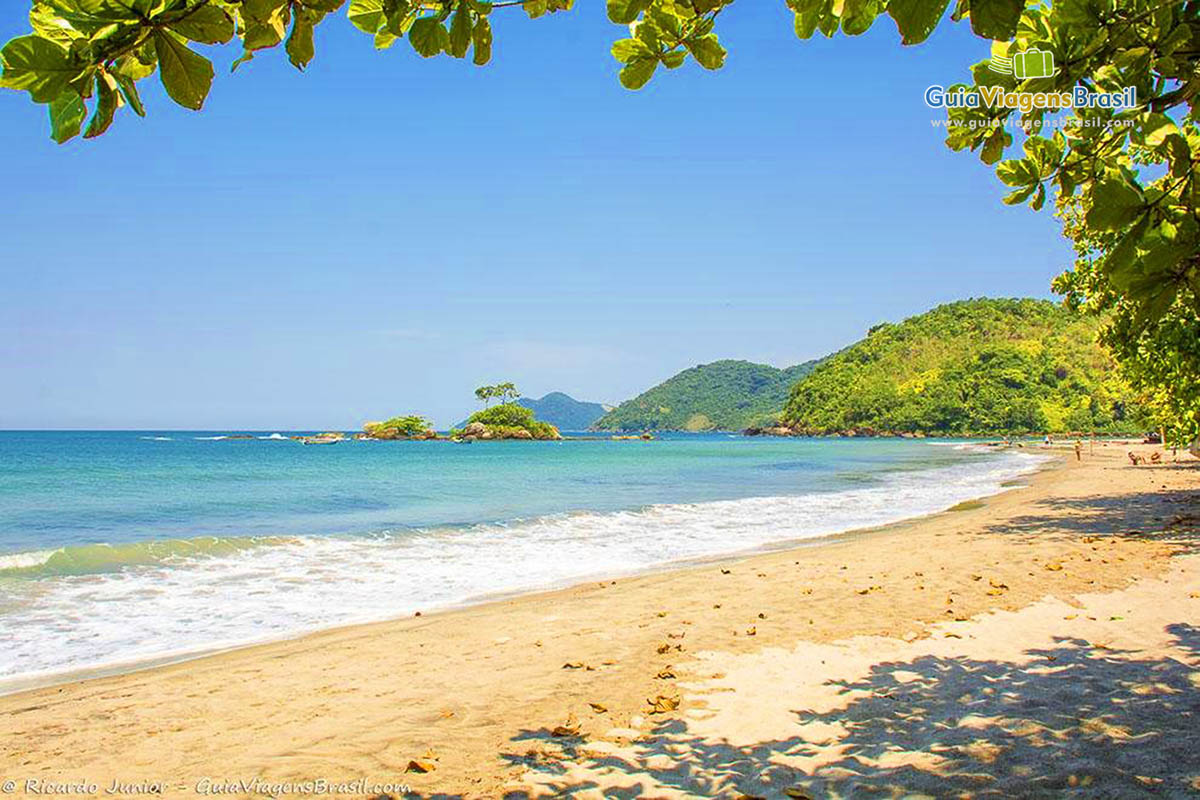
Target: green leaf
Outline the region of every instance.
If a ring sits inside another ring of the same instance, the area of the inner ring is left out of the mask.
[[[1100,230],[1114,231],[1122,228],[1135,220],[1143,211],[1145,204],[1140,192],[1117,173],[1111,173],[1095,183],[1091,192],[1091,206],[1086,216],[1087,224]]]
[[[635,90],[642,88],[652,77],[659,63],[658,58],[648,57],[638,57],[631,60],[620,70],[619,80],[626,89]]]
[[[937,26],[948,5],[949,0],[889,0],[887,11],[895,22],[902,37],[902,44],[911,45],[925,41]]]
[[[611,53],[615,59],[625,64],[635,58],[646,57],[652,57],[654,54],[641,40],[631,38],[618,40],[611,45]]]
[[[153,35],[159,62],[161,81],[169,96],[181,106],[194,110],[200,110],[210,90],[214,74],[211,62],[190,49],[182,42],[160,29]]]
[[[464,58],[471,44],[473,31],[471,15],[466,2],[460,2],[453,18],[449,33],[449,40],[448,53],[457,58]]]
[[[83,73],[83,67],[72,60],[67,50],[54,42],[37,36],[29,35],[10,40],[0,52],[0,59],[3,63],[3,71],[0,75],[0,87],[28,91],[35,102],[48,103],[59,98],[70,82]]]
[[[651,4],[651,0],[607,0],[607,14],[610,21],[617,24],[629,24],[636,20]]]
[[[705,36],[686,39],[684,43],[688,50],[700,65],[706,69],[713,70],[722,68],[727,51],[720,45],[718,38],[714,33]]]
[[[433,17],[424,17],[414,22],[409,32],[409,41],[415,51],[423,57],[431,57],[443,52],[449,46],[449,34],[440,21]]]
[[[89,36],[112,24],[135,24],[141,21],[141,14],[129,6],[107,0],[42,0],[53,10],[56,15],[78,31]]]
[[[347,14],[349,21],[356,27],[367,34],[376,34],[386,19],[384,12],[382,0],[351,0]]]
[[[54,141],[61,144],[73,138],[80,133],[83,121],[87,114],[87,109],[81,97],[73,90],[67,89],[51,101],[48,108],[51,125],[51,136]]]
[[[1038,182],[1038,171],[1035,164],[1028,159],[1013,159],[1000,162],[995,169],[997,177],[1008,186],[1021,187],[1031,187]]]
[[[29,21],[34,33],[41,37],[55,42],[65,47],[69,46],[75,39],[84,38],[83,34],[73,28],[54,11],[50,6],[35,3],[29,12]]]
[[[996,163],[1002,157],[1004,149],[1011,136],[1005,132],[1002,128],[997,128],[985,141],[981,153],[981,160],[986,164],[991,165]]]
[[[480,16],[475,23],[472,35],[472,41],[474,52],[473,61],[476,65],[483,66],[491,60],[493,36],[489,20],[484,16]]]
[[[138,116],[145,117],[146,113],[134,80],[125,74],[119,72],[111,73],[118,85],[121,94],[127,103]]]
[[[1019,20],[1024,7],[1024,0],[970,0],[970,21],[973,32],[980,37],[996,40],[1007,40],[1015,36]]]
[[[112,124],[118,105],[117,83],[114,77],[106,75],[97,75],[96,80],[97,101],[95,111],[84,134],[84,138],[94,138],[105,133]]]
[[[880,4],[874,0],[845,0],[842,13],[841,26],[844,33],[853,36],[860,35],[869,30],[880,11]]]
[[[235,30],[234,22],[225,11],[212,5],[205,5],[197,8],[180,21],[169,25],[172,30],[190,40],[210,44],[223,44],[229,42],[233,37]]]
[[[660,61],[669,69],[675,69],[682,65],[686,59],[686,52],[679,50],[675,50],[662,54]]]
[[[314,35],[314,22],[311,12],[302,11],[297,13],[292,29],[285,46],[285,50],[291,63],[298,69],[303,70],[312,60],[315,54]]]
[[[821,15],[816,10],[807,10],[807,11],[796,13],[794,19],[794,32],[799,39],[804,40],[810,39],[816,29]]]

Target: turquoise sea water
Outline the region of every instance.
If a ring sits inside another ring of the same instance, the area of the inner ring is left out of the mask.
[[[497,592],[523,591],[820,536],[941,510],[963,500],[996,492],[1002,482],[1035,468],[1038,457],[921,441],[766,439],[725,435],[669,435],[654,441],[495,442],[460,445],[443,442],[351,442],[313,447],[261,432],[248,441],[204,432],[0,432],[0,691],[60,673],[162,658],[469,602]]]

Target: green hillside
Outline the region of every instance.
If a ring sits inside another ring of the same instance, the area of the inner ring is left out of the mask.
[[[1028,299],[975,299],[943,305],[899,323],[875,326],[866,338],[832,356],[793,388],[783,417],[786,424],[803,433],[830,433],[852,430],[886,433],[921,432],[946,435],[986,435],[1033,432],[1128,432],[1141,430],[1147,424],[1116,374],[1113,360],[1096,341],[1101,319],[1076,314],[1053,302]]]
[[[598,420],[593,427],[602,430],[636,431],[645,430],[737,430],[778,417],[787,399],[790,387],[811,370],[817,362],[810,362],[785,369],[738,360],[724,360],[688,369],[619,406]]]
[[[588,429],[608,411],[605,406],[598,403],[579,401],[561,392],[551,392],[539,399],[527,398],[519,398],[518,404],[533,411],[537,419],[552,424],[560,430],[573,431],[582,431]]]

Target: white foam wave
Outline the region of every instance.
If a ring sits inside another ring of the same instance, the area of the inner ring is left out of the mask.
[[[40,566],[46,563],[59,550],[39,550],[0,555],[0,571],[18,569],[25,569]]]
[[[261,440],[286,441],[289,438],[285,436],[278,433],[273,433],[267,436],[263,436],[257,437]]]
[[[173,437],[159,436],[141,436],[140,439],[147,441],[173,441]]]
[[[943,510],[965,500],[1001,492],[1003,483],[1037,468],[1044,456],[1007,452],[984,455],[953,467],[887,474],[880,485],[832,492],[659,506],[614,513],[577,512],[514,522],[370,537],[292,537],[283,543],[220,556],[142,567],[104,575],[68,576],[39,582],[36,601],[11,609],[0,628],[0,691],[16,687],[32,674],[47,674],[113,663],[129,663],[289,636],[325,627],[402,616],[417,610],[453,606],[498,593],[525,591],[651,569],[677,561],[711,557],[874,526]]]
[[[217,441],[224,440],[228,438],[228,436],[222,435],[215,436],[210,436],[194,437],[195,440],[200,441]]]

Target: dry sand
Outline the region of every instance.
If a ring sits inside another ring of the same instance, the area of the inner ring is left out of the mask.
[[[404,783],[415,797],[1062,797],[1200,796],[1200,505],[1200,462],[1132,467],[1124,452],[1153,447],[1097,446],[1031,478],[1030,483],[967,508],[822,544],[501,601],[469,609],[337,630],[164,667],[0,697],[0,780],[15,780],[13,796],[28,796],[27,780],[93,782],[101,795],[113,782],[159,782],[168,796],[195,796],[198,784],[263,781],[234,795],[261,795],[304,781],[353,782],[345,795],[374,795],[371,784]]]

